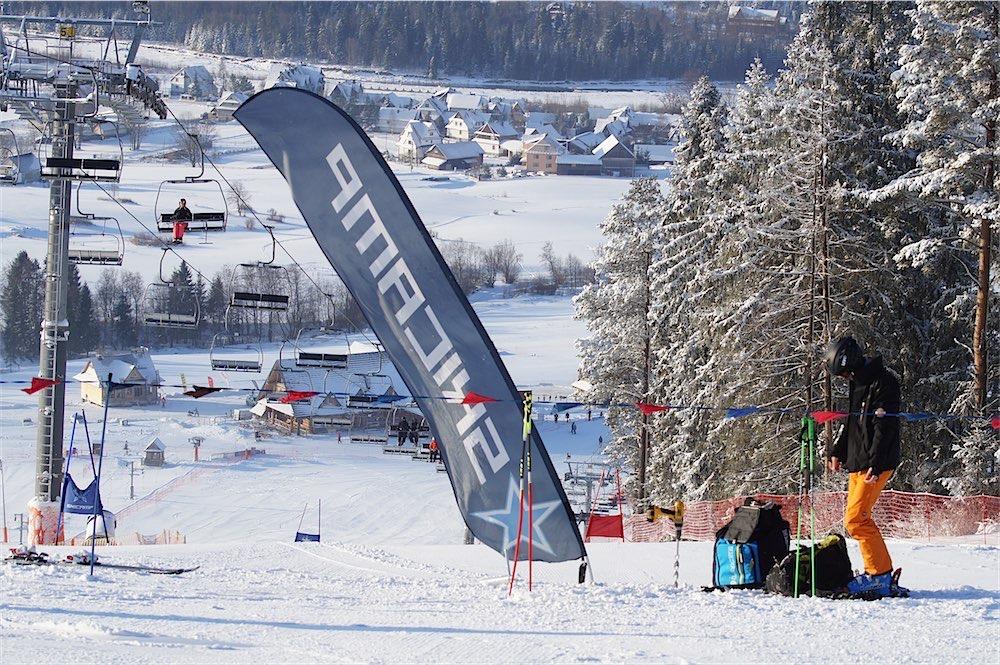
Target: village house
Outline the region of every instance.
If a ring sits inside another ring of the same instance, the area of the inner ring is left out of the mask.
[[[593,154],[600,159],[603,175],[634,177],[635,173],[635,156],[633,151],[616,136],[611,135],[594,150]]]
[[[509,140],[515,139],[519,136],[519,132],[510,124],[493,120],[489,120],[479,128],[475,132],[473,140],[483,148],[484,153],[493,156],[499,156],[503,153],[502,144]]]
[[[508,123],[514,127],[519,133],[523,132],[526,126],[526,115],[523,102],[516,100],[505,100],[495,97],[490,99],[487,105],[487,111],[490,115],[492,120],[500,121]]]
[[[264,383],[255,406],[249,410],[256,420],[284,432],[299,435],[370,429],[386,430],[399,411],[410,417],[417,411],[403,411],[401,402],[410,402],[409,397],[401,400],[398,395],[406,390],[401,378],[383,353],[370,344],[355,342],[348,347],[329,351],[299,351],[294,358],[281,358],[275,362]],[[320,393],[312,397],[285,403],[281,399],[291,391]]]
[[[292,87],[307,90],[319,94],[323,94],[325,87],[324,75],[318,67],[304,64],[290,65],[276,63],[271,66],[262,88],[269,89],[273,87]]]
[[[147,348],[141,347],[131,353],[111,356],[99,355],[89,359],[80,373],[72,378],[80,382],[81,400],[99,406],[104,406],[105,389],[109,373],[114,383],[118,385],[111,391],[107,406],[114,407],[156,404],[159,400],[159,387],[161,380]]]
[[[445,136],[450,139],[457,141],[471,141],[475,134],[476,130],[486,123],[489,118],[484,114],[477,111],[459,111],[447,122]]]
[[[174,74],[168,81],[168,92],[171,97],[178,97],[186,95],[199,100],[214,98],[218,92],[213,75],[202,65],[194,65],[185,67]]]
[[[674,151],[677,145],[673,143],[669,144],[636,144],[634,147],[637,163],[643,163],[649,165],[672,165],[674,162]]]
[[[354,80],[348,80],[346,81],[333,81],[325,82],[325,87],[324,96],[339,106],[344,107],[351,105],[368,103],[368,93],[365,92],[361,82]]]
[[[386,107],[378,108],[378,114],[376,122],[376,130],[381,132],[397,134],[403,131],[409,122],[416,120],[419,114],[414,110],[406,108]]]
[[[466,170],[481,167],[483,163],[483,149],[478,143],[471,141],[450,143],[436,143],[428,149],[422,161],[424,165],[436,170]]]
[[[250,97],[246,93],[230,91],[223,94],[209,112],[209,117],[218,120],[226,121],[231,120],[236,109]]]
[[[567,144],[568,151],[574,154],[578,154],[585,155],[592,154],[593,150],[604,141],[607,137],[602,134],[594,132],[586,132],[573,137]]]
[[[418,162],[423,159],[427,151],[433,144],[441,141],[441,137],[437,127],[434,123],[411,120],[405,126],[397,142],[397,151],[400,159],[405,161]]]
[[[557,174],[557,158],[567,151],[557,140],[545,134],[536,136],[533,141],[525,141],[521,161],[527,171]]]

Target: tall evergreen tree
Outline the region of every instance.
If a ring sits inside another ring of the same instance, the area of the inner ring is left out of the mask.
[[[578,341],[581,362],[579,373],[594,388],[587,396],[589,401],[623,404],[651,401],[652,352],[651,331],[648,317],[652,298],[649,269],[653,250],[653,240],[661,220],[664,198],[659,183],[653,179],[637,179],[599,227],[605,243],[597,249],[593,267],[596,278],[575,298],[576,316],[587,323],[590,337]],[[609,456],[633,469],[639,468],[641,439],[648,422],[634,408],[613,406],[608,410],[607,421],[611,430],[611,444],[606,452]],[[638,482],[633,473],[628,482]]]
[[[0,308],[4,316],[2,336],[5,357],[10,361],[24,361],[37,359],[39,348],[39,334],[44,302],[42,273],[38,262],[30,258],[26,252],[22,250],[16,256],[6,270],[3,289],[0,293]]]

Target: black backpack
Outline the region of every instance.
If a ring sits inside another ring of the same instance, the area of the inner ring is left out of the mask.
[[[761,504],[749,498],[745,505],[738,508],[730,522],[718,531],[713,556],[713,588],[762,588],[769,573],[776,564],[787,556],[790,544],[790,528],[788,522],[781,516],[779,507],[772,502]]]
[[[789,554],[767,575],[765,587],[767,591],[786,596],[793,596],[795,589],[795,575],[796,559],[799,559],[799,579],[798,592],[800,596],[809,595],[811,591],[813,565],[815,562],[817,595],[829,596],[843,590],[853,577],[853,573],[845,539],[840,534],[833,534],[816,543],[814,558],[810,545],[799,546],[798,550]]]

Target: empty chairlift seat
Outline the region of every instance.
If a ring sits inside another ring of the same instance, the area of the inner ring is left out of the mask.
[[[258,293],[243,291],[234,291],[232,295],[231,304],[234,307],[263,310],[284,311],[288,309],[290,299],[288,295],[280,294]]]
[[[316,367],[334,369],[347,369],[348,363],[348,356],[345,354],[300,351],[297,355],[296,360],[296,365],[304,367]]]
[[[120,159],[94,158],[84,158],[46,157],[40,169],[42,178],[64,178],[76,180],[85,180],[115,182],[119,181],[121,172],[121,163]]]

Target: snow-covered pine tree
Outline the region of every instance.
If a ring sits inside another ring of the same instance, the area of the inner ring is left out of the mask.
[[[653,301],[650,315],[654,352],[654,395],[657,402],[678,405],[711,405],[723,378],[713,365],[710,350],[713,331],[701,318],[707,286],[704,269],[710,262],[721,229],[716,198],[717,171],[724,149],[725,108],[716,87],[705,77],[692,87],[691,98],[682,113],[681,135],[665,206],[664,221],[655,240],[656,247],[651,268]],[[688,500],[703,498],[713,473],[711,458],[719,453],[706,447],[705,436],[711,416],[699,409],[673,410],[653,417],[648,471],[650,495],[654,502],[665,503],[681,497]]]
[[[654,235],[662,220],[663,195],[659,184],[654,178],[635,179],[622,201],[615,205],[600,227],[605,242],[597,250],[593,267],[596,277],[575,299],[576,317],[585,321],[591,335],[577,342],[581,360],[579,376],[594,387],[586,397],[589,401],[628,404],[649,400],[649,368],[650,330],[647,317],[650,299],[649,266]],[[612,437],[606,451],[610,458],[631,469],[638,469],[642,416],[634,407],[610,407],[607,417]],[[637,473],[629,475],[630,491],[636,491]]]
[[[916,168],[872,194],[873,199],[895,202],[918,196],[925,208],[923,233],[910,237],[897,256],[900,263],[928,273],[936,284],[932,303],[936,314],[951,322],[946,335],[934,334],[935,354],[927,359],[947,358],[947,363],[936,363],[928,373],[932,388],[951,386],[952,410],[984,417],[996,410],[1000,400],[1000,324],[990,300],[1000,297],[994,236],[1000,232],[1000,190],[997,173],[1000,168],[1000,3],[920,1],[914,13],[914,43],[902,48],[896,77],[900,107],[909,122],[889,137],[896,145],[917,152]],[[985,485],[974,486],[962,479],[985,478],[982,466],[990,456],[982,447],[991,434],[975,427],[952,431],[959,439],[955,454],[958,466],[941,470],[951,490],[978,491],[987,489]],[[999,441],[994,431],[991,444],[995,463]],[[962,389],[954,395],[956,382]]]

